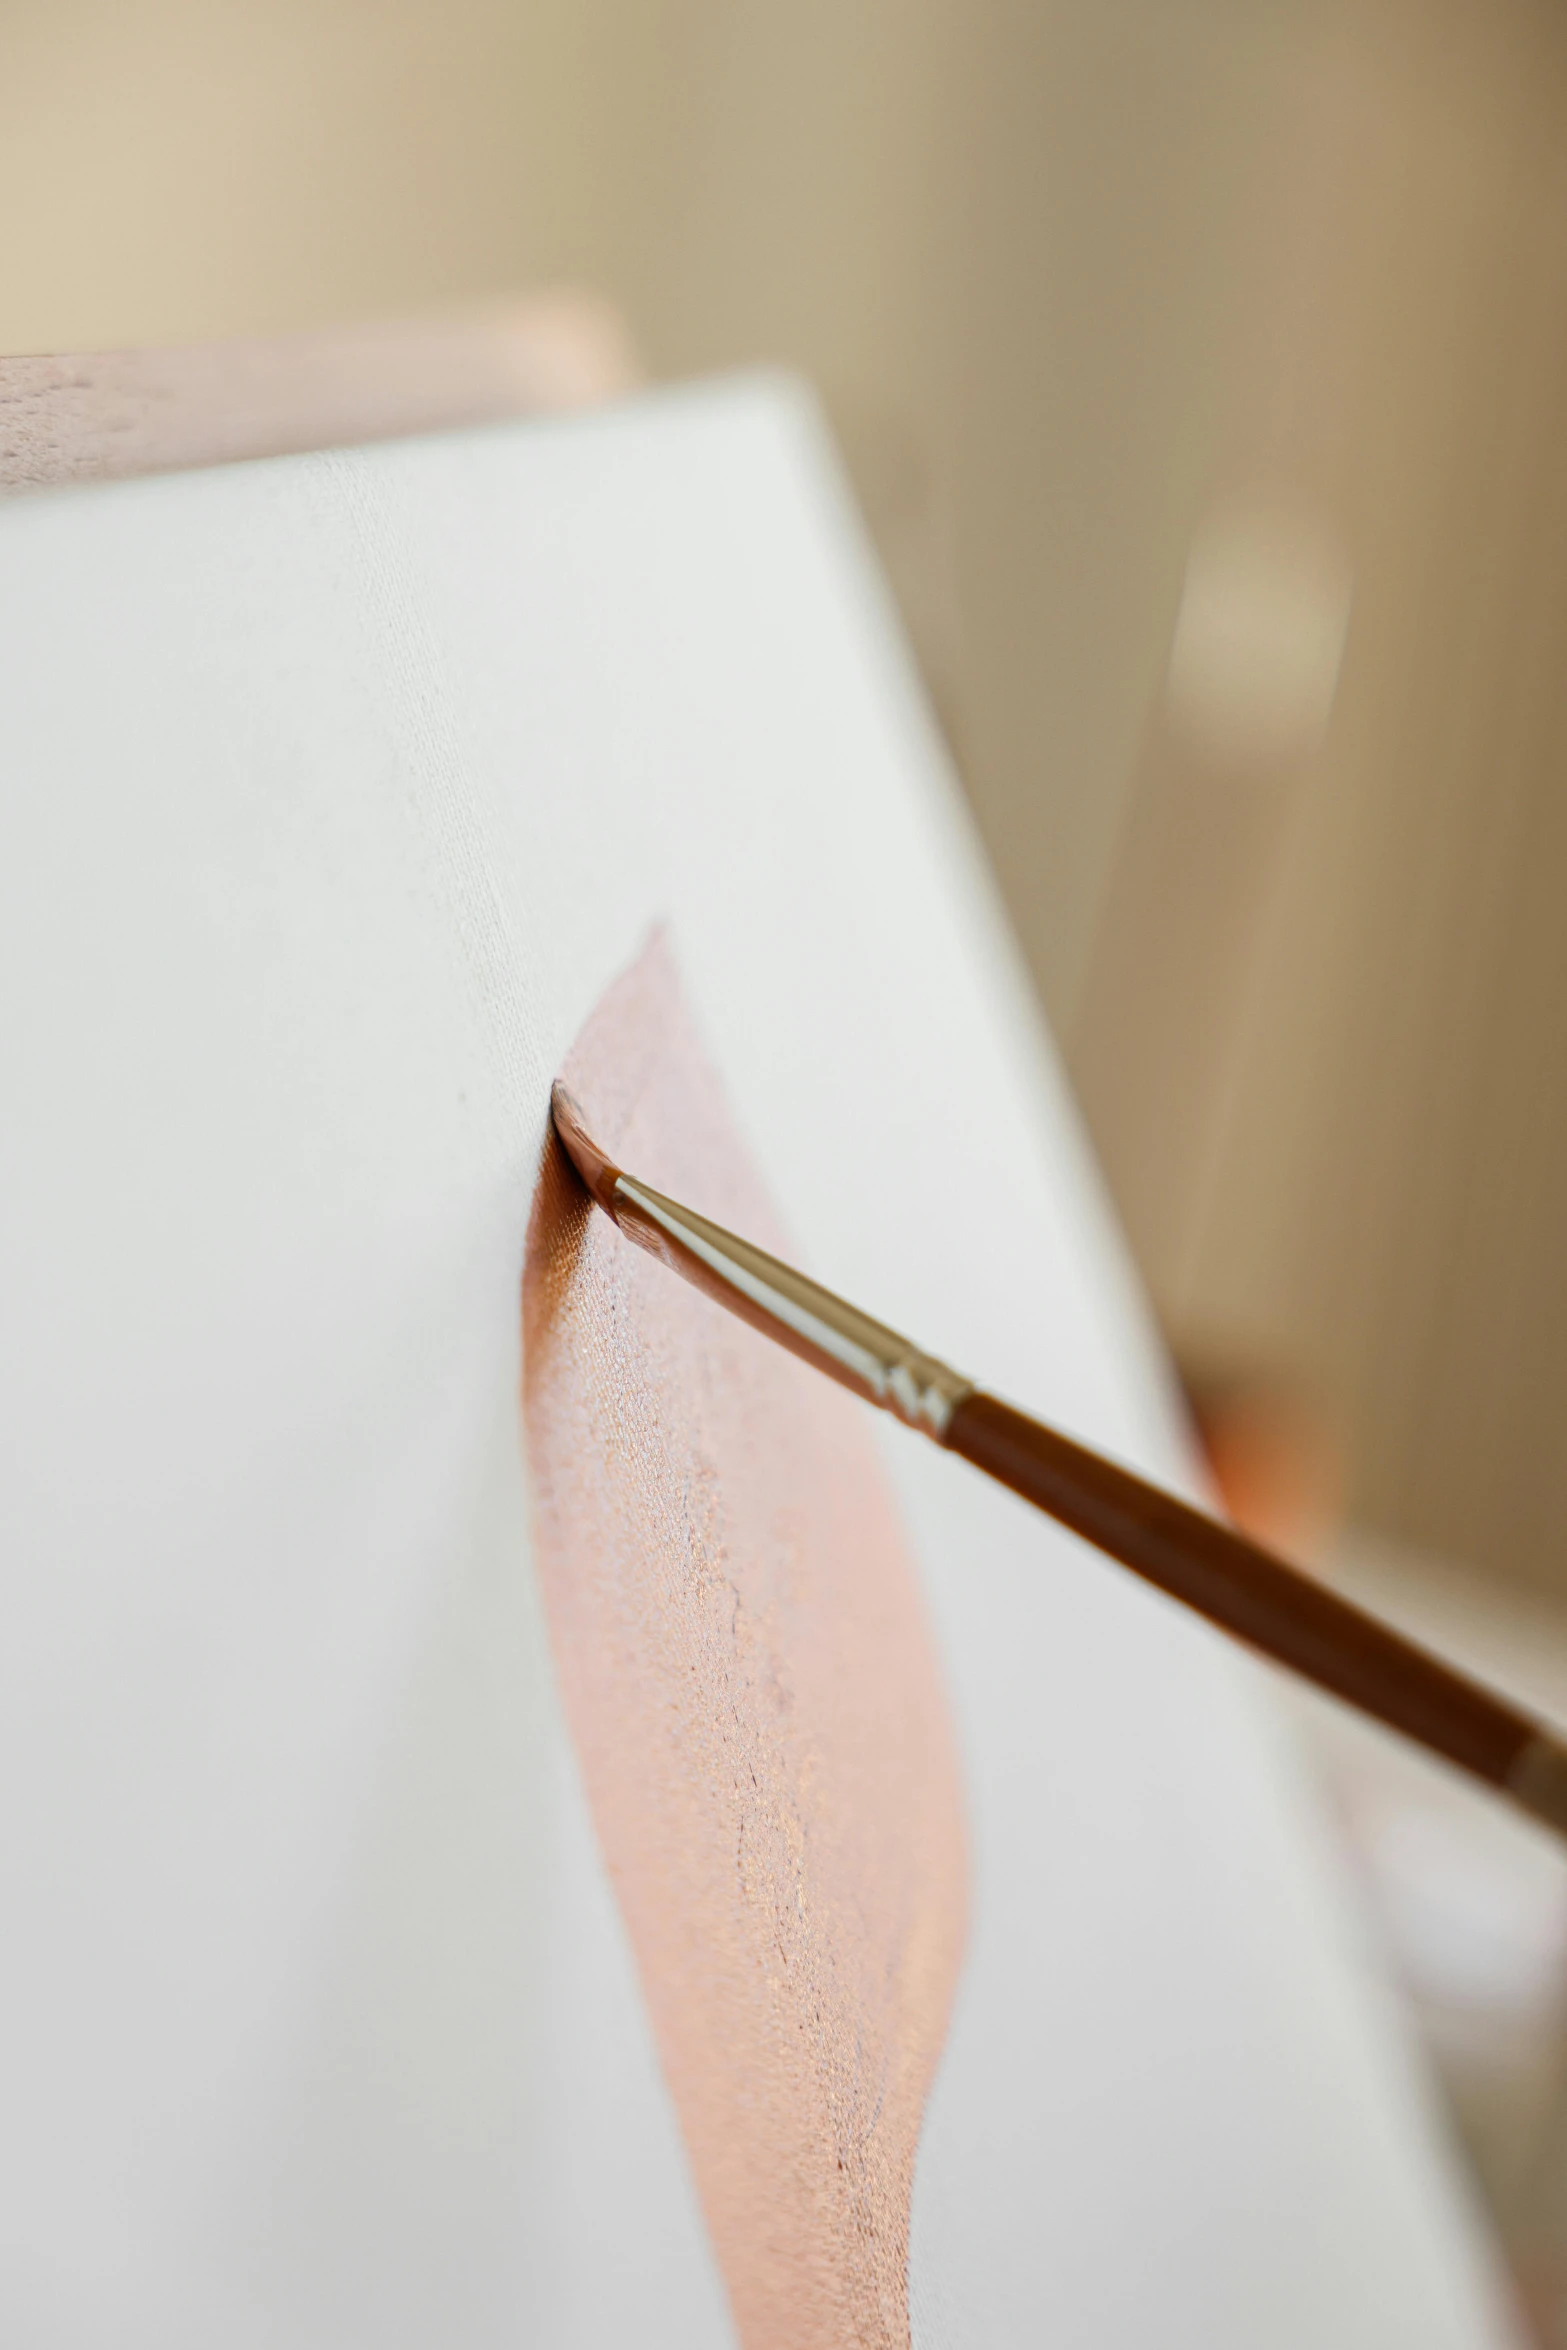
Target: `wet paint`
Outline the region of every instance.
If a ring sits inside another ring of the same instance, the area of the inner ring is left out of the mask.
[[[530,1223],[524,1287],[524,1414],[536,1509],[538,1561],[559,1680],[603,1850],[625,1919],[712,2242],[745,2350],[906,2346],[909,2208],[917,2139],[960,1964],[966,1892],[957,1756],[932,1638],[864,1407],[716,1307],[625,1240],[587,1200],[557,1145],[551,1144]],[[791,1254],[685,1003],[670,945],[659,935],[600,1002],[562,1071],[605,1145],[641,1176],[782,1254]]]

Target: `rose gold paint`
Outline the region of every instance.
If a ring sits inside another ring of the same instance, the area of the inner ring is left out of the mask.
[[[537,1507],[539,1562],[560,1684],[713,2242],[745,2350],[906,2346],[909,2203],[917,2138],[960,1961],[965,1887],[958,1766],[933,1646],[863,1406],[715,1306],[622,1238],[587,1198],[552,1143],[530,1225],[524,1293],[524,1410]],[[657,937],[594,1012],[563,1072],[605,1146],[640,1176],[783,1254],[788,1247],[685,1008],[668,945]]]

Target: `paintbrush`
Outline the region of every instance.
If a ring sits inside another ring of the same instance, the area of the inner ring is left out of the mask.
[[[1461,1768],[1567,1836],[1567,1744],[1516,1708],[1230,1527],[1007,1404],[781,1261],[656,1191],[613,1163],[593,1140],[573,1096],[558,1083],[551,1094],[555,1128],[584,1185],[621,1232],[762,1333],[1009,1488],[1095,1546],[1263,1654]]]

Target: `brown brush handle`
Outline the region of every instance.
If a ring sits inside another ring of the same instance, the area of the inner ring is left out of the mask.
[[[1567,1836],[1567,1746],[1518,1711],[1222,1524],[975,1388],[959,1373],[786,1264],[616,1167],[593,1137],[575,1100],[558,1083],[551,1094],[556,1131],[589,1192],[623,1232],[743,1319],[870,1402],[895,1413],[1228,1632],[1470,1772]]]
[[[944,1445],[1134,1571],[1279,1662],[1499,1788],[1559,1827],[1567,1826],[1567,1753],[1537,1723],[1227,1526],[977,1389],[956,1403],[944,1435]]]

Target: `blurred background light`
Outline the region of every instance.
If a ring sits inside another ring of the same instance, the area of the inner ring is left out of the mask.
[[[1188,557],[1169,664],[1168,691],[1174,716],[1198,752],[1222,765],[1265,768],[1308,756],[1318,747],[1331,711],[1351,608],[1351,575],[1346,557],[1328,534],[1303,517],[1262,505],[1235,504],[1213,511],[1201,522]]]

